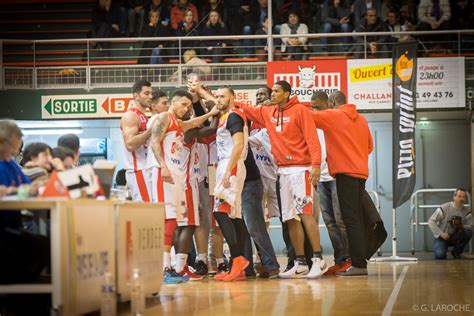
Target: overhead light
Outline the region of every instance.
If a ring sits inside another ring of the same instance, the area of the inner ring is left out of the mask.
[[[428,121],[428,118],[426,117],[420,117],[419,120],[422,121]]]
[[[42,128],[38,129],[32,129],[24,128],[26,129],[22,129],[23,134],[26,135],[55,135],[70,134],[74,134],[79,135],[83,133],[83,129],[82,128],[78,128],[62,129],[61,128],[57,129],[50,129],[52,128],[46,129]]]

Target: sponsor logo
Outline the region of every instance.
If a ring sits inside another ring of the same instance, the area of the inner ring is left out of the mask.
[[[408,52],[405,52],[404,54],[399,57],[396,63],[396,73],[398,77],[399,77],[401,81],[407,81],[411,79],[413,73],[414,67],[414,63],[413,58],[409,60],[407,57]]]

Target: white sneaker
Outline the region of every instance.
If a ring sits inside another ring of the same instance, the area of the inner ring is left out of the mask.
[[[293,268],[292,268],[285,272],[280,272],[279,274],[279,278],[287,279],[298,278],[305,278],[309,271],[308,265],[299,263],[295,260],[295,264],[294,264]]]
[[[325,259],[316,258],[312,258],[313,264],[311,269],[307,275],[306,274],[306,278],[311,279],[317,278],[324,274],[328,269],[328,267],[324,260]]]

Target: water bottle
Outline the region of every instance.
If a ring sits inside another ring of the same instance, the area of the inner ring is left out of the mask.
[[[227,242],[224,241],[223,246],[223,253],[225,258],[230,259],[231,257],[230,249],[227,243]]]
[[[139,272],[139,269],[133,269],[133,277],[131,291],[131,316],[140,316],[144,315],[145,309],[145,296]]]
[[[104,284],[102,286],[101,309],[100,316],[116,316],[116,295],[112,277],[111,273],[107,272],[106,271],[105,276]]]

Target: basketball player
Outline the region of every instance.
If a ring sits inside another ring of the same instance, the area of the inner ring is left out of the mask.
[[[151,129],[146,129],[148,118],[145,112],[151,105],[152,97],[152,92],[151,83],[143,79],[141,79],[134,84],[132,88],[132,92],[134,100],[134,105],[128,109],[122,118],[120,126],[123,138],[123,150],[125,158],[126,179],[134,201],[151,202],[150,195],[144,171],[146,167],[147,143],[151,133]]]
[[[178,243],[176,247],[177,257],[176,272],[182,276],[188,277],[192,280],[203,279],[188,270],[186,263],[187,255],[190,249],[195,225],[199,225],[199,218],[196,214],[197,210],[194,197],[190,196],[190,191],[186,192],[187,182],[186,176],[190,154],[189,148],[185,148],[183,140],[184,132],[190,129],[198,127],[211,116],[216,115],[218,111],[214,110],[200,117],[187,121],[180,121],[192,108],[192,97],[186,90],[178,90],[173,93],[169,110],[158,115],[153,126],[152,143],[153,151],[160,167],[157,171],[157,176],[153,175],[157,182],[157,200],[165,202],[165,238],[164,269],[170,270],[171,266],[170,252],[177,223],[181,226],[178,233]]]
[[[316,184],[319,179],[321,156],[320,148],[315,126],[308,108],[298,102],[296,96],[290,99],[291,87],[287,81],[277,81],[272,88],[271,101],[274,106],[263,106],[257,107],[242,105],[246,115],[252,120],[266,127],[272,144],[272,152],[278,166],[278,172],[280,184],[280,192],[282,207],[282,218],[288,225],[291,241],[296,253],[296,260],[293,268],[285,272],[280,273],[280,278],[317,278],[327,271],[327,266],[321,255],[319,229],[312,213],[312,185]],[[304,225],[313,250],[313,264],[310,271],[304,255],[304,231],[302,225]]]

